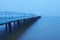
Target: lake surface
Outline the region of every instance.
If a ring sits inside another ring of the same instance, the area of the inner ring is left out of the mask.
[[[27,31],[21,36],[23,37],[19,37],[18,40],[60,40],[60,17],[43,17],[40,19],[32,25],[31,26],[28,30],[27,28]]]
[[[11,37],[13,36],[19,35],[16,39],[19,40],[60,40],[60,17],[43,17],[37,21],[32,25],[29,27],[31,28],[29,28],[24,32],[22,36],[21,37],[19,32],[17,32],[17,34],[15,34],[16,32],[12,34]],[[6,35],[5,32],[5,25],[1,26],[0,27],[0,38],[4,39],[2,38],[2,34],[3,36]],[[6,37],[10,40],[10,37],[10,36],[8,37]],[[15,38],[14,36],[13,39],[12,40]],[[13,35],[13,34],[14,34],[15,35]],[[4,38],[5,38],[5,37],[4,36]]]

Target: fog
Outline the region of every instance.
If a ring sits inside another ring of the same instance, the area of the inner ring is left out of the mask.
[[[60,16],[60,0],[0,0],[0,11],[8,11],[15,12],[28,13],[40,15],[45,16]]]

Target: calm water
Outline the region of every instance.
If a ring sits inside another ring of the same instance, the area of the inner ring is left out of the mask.
[[[60,17],[43,17],[36,22],[23,34],[21,38],[19,36],[18,40],[60,40]]]
[[[17,39],[18,40],[60,40],[60,17],[43,17],[40,19],[32,25],[30,25],[32,26],[25,31],[27,32],[24,32],[24,33],[21,37],[19,31],[18,34],[19,35]],[[5,25],[1,26],[0,27],[0,38],[1,38],[5,31],[4,32],[5,28]],[[15,35],[14,36],[15,36],[18,35],[14,33]],[[12,40],[15,38],[16,37],[13,37],[13,39]],[[9,39],[11,38],[9,37],[8,37]]]

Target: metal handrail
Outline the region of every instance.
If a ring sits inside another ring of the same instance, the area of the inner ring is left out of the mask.
[[[32,17],[36,15],[30,14],[28,14],[16,12],[11,12],[5,11],[1,11],[0,14],[0,19],[9,18],[14,17],[18,17],[25,16],[23,17],[27,16],[28,18],[28,16]]]

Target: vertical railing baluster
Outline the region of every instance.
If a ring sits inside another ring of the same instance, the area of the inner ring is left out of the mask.
[[[6,17],[6,11],[5,13],[5,19]]]
[[[1,13],[1,20],[2,18],[2,11]]]

